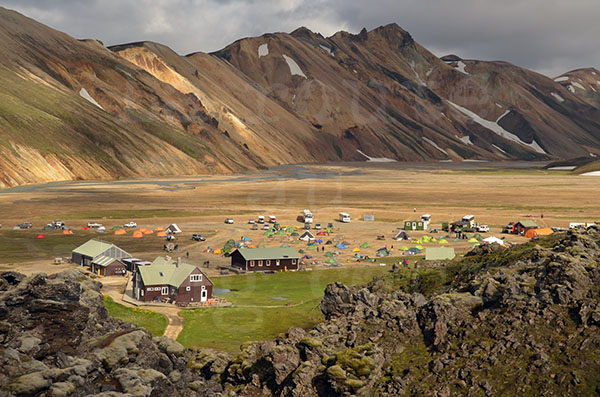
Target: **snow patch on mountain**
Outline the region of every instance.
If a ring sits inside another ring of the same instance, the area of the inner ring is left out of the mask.
[[[523,145],[529,147],[538,153],[547,154],[534,139],[531,143],[527,143],[523,141],[517,136],[506,130],[499,125],[495,122],[488,121],[482,118],[473,112],[454,103],[448,100],[448,103],[464,114],[471,118],[475,122],[488,129],[500,136],[506,139]]]
[[[415,68],[415,63],[411,61],[409,65],[410,65],[411,69],[414,73],[419,84],[420,84],[423,86],[427,86],[427,85],[420,77],[418,73]]]
[[[465,70],[466,65],[463,61],[459,61],[457,64],[456,69],[457,70],[462,73],[466,75],[467,75],[471,74],[469,73]]]
[[[362,151],[357,149],[357,152],[367,158],[367,162],[381,162],[379,163],[388,162],[396,162],[396,160],[391,159],[383,157],[384,158],[377,158],[371,157],[367,155],[363,152]]]
[[[329,47],[323,45],[319,45],[319,47],[327,52],[333,57],[335,57],[334,53],[332,51]]]
[[[499,151],[505,154],[506,154],[506,151],[505,151],[501,148],[494,144],[492,144],[493,147]]]
[[[581,176],[600,176],[600,171],[591,171],[593,172],[589,172],[581,174]]]
[[[470,136],[466,135],[462,137],[456,135],[454,136],[465,144],[468,145],[473,145],[472,141],[470,140]]]
[[[552,92],[551,95],[552,96],[559,102],[561,103],[565,101],[564,98],[563,98],[558,94],[554,92]]]
[[[582,90],[586,90],[584,86],[581,84],[577,82],[573,82],[572,85]]]
[[[433,68],[429,68],[426,73],[426,77],[429,77],[433,71]]]
[[[499,123],[501,119],[502,119],[506,116],[512,111],[508,110],[504,112],[496,121],[496,123]]]
[[[293,59],[286,55],[283,55],[284,58],[289,68],[292,75],[297,75],[302,77],[306,79],[307,77],[303,72],[299,66]]]
[[[569,85],[568,88],[569,91],[574,94],[576,91],[573,85]]]
[[[570,80],[568,76],[560,76],[562,77],[558,77],[553,80],[556,82],[562,82]]]
[[[260,58],[269,54],[268,44],[264,43],[266,44],[261,44],[258,48],[258,57]]]
[[[434,147],[441,152],[447,155],[449,154],[445,151],[445,150],[440,147],[434,142],[428,138],[426,137],[422,137],[422,139]]]
[[[79,92],[79,95],[83,98],[85,99],[99,108],[103,110],[106,110],[93,98],[92,98],[85,88],[81,88]]]

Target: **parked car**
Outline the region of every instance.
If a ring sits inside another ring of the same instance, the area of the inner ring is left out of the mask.
[[[233,218],[226,218],[225,221],[226,224],[233,224],[234,222]]]
[[[479,232],[489,232],[490,230],[489,226],[484,224],[482,225],[480,225],[478,229]]]
[[[87,225],[88,228],[98,228],[102,226],[102,224],[99,224],[101,223],[90,221],[92,222],[88,222]]]
[[[255,220],[253,219],[249,219],[248,223],[251,224],[255,224]]]
[[[203,235],[198,233],[194,233],[193,235],[192,233],[192,240],[197,241],[201,241],[199,242],[206,241],[206,239]]]
[[[252,224],[251,229],[252,230],[258,230],[259,228],[258,224]]]
[[[137,223],[133,221],[132,221],[130,222],[129,222],[125,224],[124,225],[125,228],[135,228],[137,227]]]
[[[106,229],[105,227],[101,225],[101,226],[98,227],[96,232],[99,233],[104,233]]]
[[[262,229],[265,230],[270,230],[271,228],[268,224],[264,224],[266,225],[263,225]]]
[[[263,216],[258,216],[257,221],[258,223],[263,224],[265,223],[265,217]]]
[[[305,223],[304,225],[304,229],[309,230],[310,230],[311,224],[309,223]]]
[[[32,223],[28,222],[25,222],[20,224],[17,226],[21,229],[28,229],[32,228]]]
[[[333,229],[333,223],[328,223],[327,226],[327,228]]]
[[[319,230],[323,227],[320,226],[322,225],[318,223],[316,225],[315,223],[314,229]]]

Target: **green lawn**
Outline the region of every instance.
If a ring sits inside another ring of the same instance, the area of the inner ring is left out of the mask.
[[[214,277],[215,288],[232,290],[227,294],[222,296],[234,304],[235,307],[185,310],[181,314],[185,321],[184,329],[177,340],[186,347],[197,346],[210,347],[234,352],[239,350],[239,346],[248,341],[254,341],[272,338],[292,327],[310,328],[323,320],[319,305],[327,284],[339,281],[347,285],[364,284],[372,280],[374,276],[390,271],[390,266],[371,265],[363,267],[325,269],[302,272],[293,272],[270,274],[253,274],[240,276]],[[257,307],[251,306],[276,306],[271,308]],[[287,307],[288,302],[295,306]]]
[[[110,315],[114,317],[147,329],[153,336],[162,336],[167,326],[167,318],[161,314],[148,310],[137,308],[130,308],[117,303],[111,298],[107,296],[104,296],[104,304]]]

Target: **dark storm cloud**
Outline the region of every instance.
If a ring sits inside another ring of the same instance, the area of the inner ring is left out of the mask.
[[[338,0],[281,0],[55,0],[51,1],[20,0],[2,2],[2,6],[19,11],[37,20],[78,38],[97,38],[109,45],[133,41],[148,40],[160,42],[183,54],[196,51],[215,51],[239,38],[277,31],[291,31],[302,25],[328,36],[341,29],[356,33],[363,27],[372,28],[394,21],[411,33],[416,40],[437,55],[455,53],[463,57],[490,60],[504,60],[553,76],[579,67],[600,66],[600,26],[597,22],[600,6],[599,0],[503,0],[376,0],[372,1]]]

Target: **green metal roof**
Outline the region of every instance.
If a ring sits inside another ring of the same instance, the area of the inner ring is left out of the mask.
[[[179,287],[183,282],[192,272],[197,266],[182,261],[177,267],[177,259],[172,259],[168,260],[164,257],[157,257],[151,265],[137,267],[139,272],[145,285],[169,285]],[[212,283],[203,272],[202,277],[206,279],[211,285]]]
[[[539,227],[534,221],[530,220],[524,220],[517,223],[519,223],[525,227],[531,227],[536,228],[534,227]]]
[[[113,246],[115,244],[108,242],[96,239],[92,239],[78,247],[73,250],[73,252],[81,255],[86,256],[93,258],[101,254]]]
[[[112,257],[102,256],[102,255],[97,257],[91,262],[97,266],[106,267],[118,259],[110,258]]]
[[[454,248],[450,247],[427,247],[426,250],[426,260],[447,260],[455,258],[455,252]]]
[[[299,254],[295,249],[291,248],[244,248],[237,251],[244,257],[245,260],[252,260],[275,259],[299,259]]]

